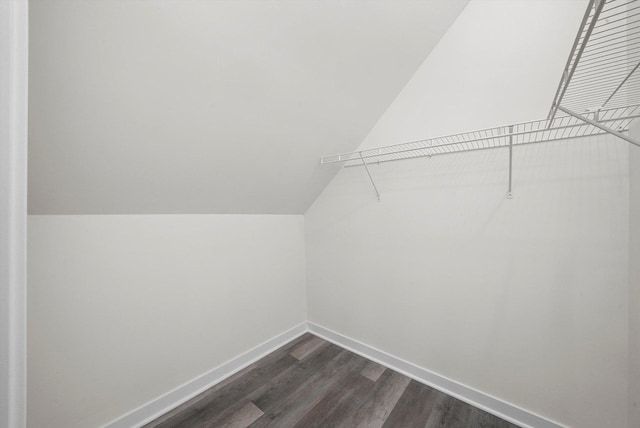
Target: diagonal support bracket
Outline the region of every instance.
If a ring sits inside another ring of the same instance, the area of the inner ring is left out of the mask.
[[[376,194],[378,201],[380,201],[380,195],[370,172],[367,164],[364,158],[363,157],[361,151],[359,154],[362,161],[362,163],[366,171],[373,188]]]
[[[507,199],[512,199],[512,182],[513,150],[513,125],[509,126],[509,176]]]
[[[619,84],[615,89],[609,96],[602,105],[601,107],[604,108],[607,104],[618,92],[621,88],[631,77],[634,73],[640,66],[640,62],[638,62],[633,68]]]
[[[626,141],[640,148],[640,142],[635,139],[623,134],[597,122],[563,107],[558,105],[558,109],[564,112],[595,127],[600,129]]]

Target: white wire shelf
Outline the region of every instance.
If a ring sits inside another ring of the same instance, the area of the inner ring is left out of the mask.
[[[398,144],[326,156],[321,157],[321,164],[341,163],[347,166],[362,166],[368,164],[462,152],[552,141],[606,134],[607,132],[578,118],[563,114],[557,114],[553,120],[546,119],[503,126]],[[599,123],[619,132],[626,132],[633,120],[640,117],[640,104],[601,110],[597,113],[591,113],[590,118],[594,119]]]
[[[561,107],[580,114],[606,108],[612,108],[636,104],[640,104],[640,72],[637,71],[640,65],[640,0],[590,0],[577,35],[550,110],[548,118],[553,118]]]
[[[590,0],[564,70],[549,113],[546,119],[503,126],[357,151],[321,157],[321,164],[342,164],[347,167],[363,166],[379,201],[380,194],[369,169],[368,164],[494,148],[509,147],[508,199],[512,197],[512,166],[513,146],[608,134],[613,135],[640,148],[640,142],[626,134],[632,121],[640,116],[640,19],[640,0]]]

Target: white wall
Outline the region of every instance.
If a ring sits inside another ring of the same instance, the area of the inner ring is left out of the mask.
[[[344,168],[305,214],[307,259],[308,309],[310,320],[557,422],[575,427],[627,426],[628,327],[627,306],[629,256],[628,145],[611,137],[594,138],[518,147],[514,152],[514,199],[507,200],[507,150],[467,153],[372,166],[383,199],[378,204],[362,168]],[[361,145],[368,147],[545,117],[586,3],[567,1],[482,1],[472,1]]]
[[[117,214],[212,213],[303,214],[338,170],[318,166],[319,153],[354,150],[455,19],[468,0],[319,1],[207,0],[31,0],[30,146],[29,209],[30,214]]]
[[[628,189],[626,145],[617,141],[596,139],[518,147],[514,154],[515,175],[513,200],[505,199],[507,152],[500,150],[453,155],[384,165],[373,170],[381,189],[382,201],[378,204],[360,168],[344,169],[306,215],[307,270],[309,320],[553,420],[574,427],[626,426],[627,374]]]
[[[630,262],[629,303],[629,427],[640,427],[640,148],[630,146],[629,151],[630,211],[630,235],[629,258]],[[640,121],[636,121],[630,131],[630,135],[640,140]]]
[[[106,423],[155,398],[298,324],[306,319],[303,229],[303,216],[233,215],[171,215],[133,216],[29,216],[28,365],[28,427],[90,427]]]
[[[398,143],[524,121],[546,118],[579,25],[587,5],[587,0],[472,0],[376,124],[360,148]]]
[[[26,238],[27,214],[27,65],[28,27],[28,3],[23,0],[2,0],[0,4],[0,428],[19,428],[24,425],[26,413]]]

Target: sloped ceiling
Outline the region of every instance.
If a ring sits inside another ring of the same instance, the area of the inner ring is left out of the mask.
[[[76,0],[30,0],[29,211],[34,214],[239,213],[304,213],[337,171],[317,164],[320,154],[354,150],[466,5],[467,0],[373,1],[342,1]]]

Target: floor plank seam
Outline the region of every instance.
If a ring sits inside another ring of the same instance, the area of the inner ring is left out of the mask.
[[[399,373],[312,334],[306,333],[149,424],[144,428],[182,428],[222,426],[232,428],[287,427],[355,427],[378,428],[382,427],[461,428],[518,428],[512,424]]]

